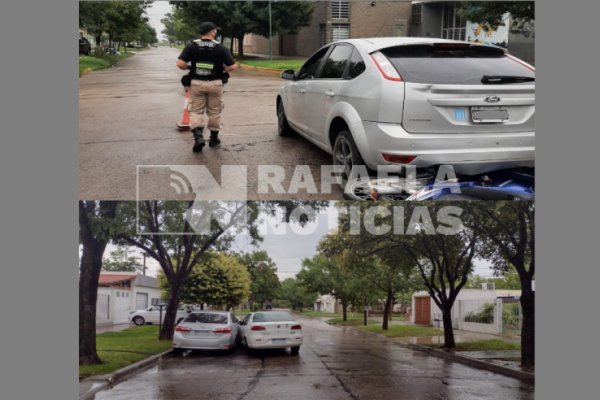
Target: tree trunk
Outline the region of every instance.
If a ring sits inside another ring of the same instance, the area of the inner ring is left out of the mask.
[[[347,302],[342,302],[342,307],[343,321],[347,321],[347,309],[348,305]]]
[[[173,340],[174,329],[176,321],[175,321],[181,293],[182,282],[175,281],[170,287],[169,292],[169,298],[167,304],[164,320],[161,329],[159,336],[159,340]]]
[[[200,310],[204,310],[204,303],[201,303],[200,306]]]
[[[388,320],[389,316],[391,313],[391,306],[393,295],[391,288],[388,288],[385,305],[384,306],[383,318],[382,329],[384,330],[388,330]]]
[[[455,347],[455,343],[453,331],[451,312],[451,308],[442,311],[443,322],[444,334],[444,348],[451,349]]]
[[[523,317],[522,321],[521,340],[521,364],[525,367],[533,367],[535,364],[535,293],[531,289],[531,283],[530,281],[528,287],[523,287],[520,301],[522,308]]]
[[[230,53],[233,54],[234,54],[234,36],[232,35],[230,43]]]
[[[83,243],[83,249],[80,268],[79,291],[79,365],[100,364],[101,361],[97,354],[96,345],[96,307],[98,283],[102,265],[102,258],[107,242],[91,239]]]
[[[284,35],[278,35],[279,41],[278,41],[279,46],[278,53],[279,56],[283,56],[284,50]]]
[[[243,33],[237,35],[238,51],[238,56],[241,58],[245,57],[244,56],[244,48],[243,43],[245,34]]]

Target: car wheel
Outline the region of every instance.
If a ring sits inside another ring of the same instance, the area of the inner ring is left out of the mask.
[[[277,108],[278,128],[278,132],[279,136],[284,136],[282,137],[291,136],[293,132],[287,120],[283,106],[282,102],[280,99],[277,103]]]
[[[294,355],[298,355],[299,353],[300,346],[293,346],[295,347],[291,347],[291,354]]]
[[[173,348],[172,351],[173,354],[176,355],[181,355],[183,353],[184,349],[180,348]]]
[[[333,165],[341,165],[345,168],[342,174],[342,189],[345,188],[349,178],[352,174],[353,167],[359,165],[364,165],[364,162],[352,137],[351,133],[347,130],[342,130],[336,137],[333,148]]]
[[[144,318],[140,316],[135,316],[132,321],[136,326],[140,326],[145,324],[145,320]]]

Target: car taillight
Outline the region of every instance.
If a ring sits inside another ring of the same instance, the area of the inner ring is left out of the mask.
[[[380,52],[371,53],[371,57],[383,76],[388,80],[397,81],[402,81],[401,76],[389,60]]]
[[[392,163],[403,164],[408,164],[412,162],[418,156],[406,155],[398,155],[382,153],[382,155],[385,161]]]
[[[192,329],[187,327],[181,326],[176,326],[175,331],[178,332],[190,332],[191,330]]]
[[[301,325],[293,325],[291,328],[291,330],[300,330],[302,329]]]
[[[219,334],[231,333],[232,331],[231,327],[224,327],[222,328],[216,328],[211,331],[214,333],[221,333]]]
[[[264,331],[267,329],[263,326],[261,326],[255,325],[250,328],[251,331]]]

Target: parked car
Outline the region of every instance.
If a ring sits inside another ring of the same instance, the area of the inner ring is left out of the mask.
[[[280,88],[276,100],[279,134],[284,136],[297,132],[317,146],[333,155],[333,165],[344,165],[343,179],[347,179],[355,165],[365,165],[372,170],[384,165],[413,165],[419,168],[453,165],[457,174],[476,174],[515,167],[531,167],[534,163],[535,68],[529,64],[510,55],[503,48],[467,42],[429,38],[394,37],[343,40],[326,45],[314,53],[296,74],[292,69],[282,72],[282,78],[291,81]]]
[[[91,53],[91,45],[87,38],[83,37],[79,37],[79,54],[89,56]]]
[[[290,313],[283,311],[269,311],[267,312],[256,312],[248,314],[240,323],[240,341],[247,351],[251,352],[255,349],[264,349],[291,348],[291,353],[295,355],[298,354],[303,338],[301,324],[295,321],[293,317]]]
[[[146,324],[155,324],[159,323],[160,313],[160,308],[157,306],[152,306],[142,310],[134,310],[129,313],[129,319],[134,325],[138,326]],[[176,323],[178,323],[184,319],[188,315],[190,311],[190,306],[184,305],[180,305],[177,311],[176,318]],[[166,307],[162,307],[162,321],[164,321],[166,311]]]
[[[237,344],[239,328],[239,322],[235,316],[230,312],[208,311],[193,311],[176,326],[173,338],[173,350],[190,349],[207,349],[234,350]]]

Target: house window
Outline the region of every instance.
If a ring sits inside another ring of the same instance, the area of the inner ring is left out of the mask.
[[[116,291],[116,297],[120,297],[120,292],[118,291]]]
[[[458,14],[455,5],[448,4],[444,5],[442,17],[442,32],[441,37],[445,39],[461,40],[465,40],[466,34],[466,22],[462,21],[462,20]]]
[[[332,1],[331,6],[331,15],[332,19],[348,19],[349,17],[349,2],[347,1]]]
[[[327,34],[326,25],[324,24],[320,24],[320,40],[319,47],[320,47],[324,46],[327,42],[326,32]]]
[[[412,23],[415,24],[420,24],[422,20],[421,21],[422,15],[422,4],[413,4],[412,7]]]
[[[335,41],[348,39],[350,36],[349,28],[349,24],[332,24],[332,35],[331,42]]]

